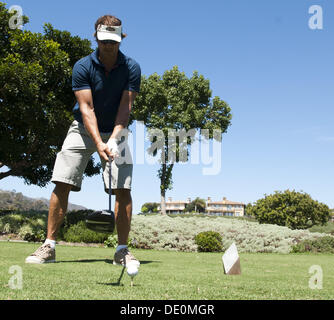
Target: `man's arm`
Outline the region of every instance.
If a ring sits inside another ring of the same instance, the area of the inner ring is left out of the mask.
[[[102,139],[99,132],[98,127],[97,121],[94,110],[92,94],[90,89],[85,89],[83,90],[79,90],[74,92],[79,105],[84,125],[87,131],[96,145],[98,153],[104,160],[108,161],[108,156],[112,156],[107,144],[103,143]]]
[[[129,91],[125,90],[123,93],[120,103],[119,109],[116,117],[114,130],[111,136],[111,138],[118,138],[120,133],[123,129],[127,128],[128,124],[129,118],[133,104],[137,95],[137,92]]]
[[[137,92],[129,91],[125,90],[123,93],[118,111],[115,122],[115,126],[109,141],[114,140],[119,140],[122,135],[122,130],[126,128],[127,128],[130,114],[133,104],[137,95]]]

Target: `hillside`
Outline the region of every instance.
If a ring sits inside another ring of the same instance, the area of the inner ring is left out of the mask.
[[[18,193],[14,190],[12,191],[0,190],[0,210],[20,210],[24,211],[29,210],[41,211],[48,210],[49,204],[49,200],[44,198],[32,198],[24,196],[22,193]],[[88,209],[82,206],[69,203],[68,206],[68,211],[81,210]]]

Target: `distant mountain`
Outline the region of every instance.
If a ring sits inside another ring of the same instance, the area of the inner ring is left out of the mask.
[[[34,210],[39,211],[48,210],[49,206],[49,200],[44,198],[32,198],[24,196],[22,193],[18,193],[14,190],[12,191],[0,190],[0,209],[7,210]],[[69,203],[68,206],[68,211],[86,210],[88,209],[82,206]]]

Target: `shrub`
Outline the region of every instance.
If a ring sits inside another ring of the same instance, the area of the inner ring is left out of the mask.
[[[0,209],[0,217],[3,216],[10,214],[12,214],[16,212],[16,210],[6,209]]]
[[[59,230],[58,235],[58,239],[66,241],[64,237],[65,234],[71,226],[76,225],[78,222],[85,221],[89,213],[93,212],[93,210],[79,210],[75,211],[70,211],[66,213],[64,220]]]
[[[0,220],[0,231],[6,233],[18,233],[20,228],[23,224],[27,223],[29,221],[26,219],[24,219],[24,217],[18,214],[7,214],[9,215],[2,216]]]
[[[64,231],[63,237],[64,241],[71,242],[75,242],[96,243],[104,243],[104,241],[108,239],[108,234],[98,233],[88,229],[84,221],[79,221],[79,222],[71,226]]]
[[[321,237],[314,240],[304,240],[293,246],[292,247],[292,252],[297,253],[303,253],[307,252],[318,253],[334,253],[334,237],[328,236],[323,236],[325,237]]]
[[[44,241],[46,237],[47,213],[48,212],[25,211],[23,212],[16,212],[10,213],[0,216],[0,232],[5,234],[12,233],[16,234],[23,240],[36,242]],[[108,235],[101,234],[88,230],[85,225],[84,221],[89,213],[94,210],[80,210],[78,211],[69,211],[66,215],[58,234],[58,240],[61,240],[73,242],[80,242],[103,243],[103,241],[107,239]]]
[[[328,223],[322,226],[318,225],[314,226],[308,230],[311,232],[313,232],[326,233],[334,236],[334,222],[328,221],[330,222],[326,222]]]
[[[117,234],[113,234],[109,236],[104,242],[105,247],[107,247],[116,248],[118,244],[118,239]]]
[[[24,212],[20,214],[19,213],[9,214],[0,217],[0,232],[7,234],[10,233],[18,234],[20,238],[27,240],[31,234],[31,238],[35,238],[37,242],[41,240],[38,239],[43,239],[43,233],[45,233],[46,227],[46,216],[44,213],[28,212]]]
[[[46,239],[46,232],[44,230],[40,230],[36,232],[32,231],[32,233],[27,232],[24,236],[23,238],[25,241],[34,242],[44,242]]]
[[[63,224],[63,228],[65,228],[65,229],[71,226],[72,225],[74,225],[81,221],[85,221],[88,215],[88,214],[93,212],[93,210],[79,210],[75,211],[70,211],[66,213]]]
[[[146,206],[142,206],[141,211],[141,212],[145,214],[146,213],[148,213],[148,208]]]
[[[25,225],[24,225],[19,229],[18,233],[19,237],[28,241],[30,240],[25,239],[26,235],[30,235],[33,234],[33,229],[31,225],[27,224]]]
[[[118,237],[116,233],[109,235],[109,236],[104,242],[105,247],[107,247],[116,248],[118,245]],[[130,236],[127,244],[129,248],[134,247],[135,247],[135,241],[131,239],[130,240]]]
[[[304,240],[313,240],[327,235],[326,234],[317,232],[309,232],[312,230],[292,230],[287,227],[283,227],[272,224],[260,224],[259,222],[246,220],[242,218],[209,216],[201,214],[196,216],[188,215],[181,215],[165,216],[153,214],[148,214],[144,215],[133,215],[130,234],[131,246],[142,249],[166,250],[190,252],[195,252],[199,249],[195,242],[195,237],[198,233],[208,230],[218,232],[223,238],[222,242],[223,248],[227,248],[235,241],[239,252],[267,252],[287,254],[291,252],[292,246],[297,244]],[[20,234],[21,240],[26,236],[26,240],[37,241],[39,230],[46,231],[47,212],[43,214],[39,213],[25,212],[13,214],[0,215],[0,233],[9,233]],[[82,234],[86,234],[90,230],[86,229],[83,221],[86,215],[89,211],[69,212],[69,218],[66,225],[61,228],[57,238],[58,241],[62,240],[66,241],[73,240],[68,237],[64,240],[64,235],[72,225],[70,223],[77,219],[82,222],[81,226]],[[109,238],[107,234],[97,234],[92,231],[94,238],[103,236],[98,242],[102,243]],[[92,238],[80,238],[78,236],[76,241],[82,242],[86,240],[91,243]]]
[[[292,230],[288,228],[270,224],[260,224],[256,221],[249,221],[242,219],[228,217],[213,217],[209,216],[197,217],[187,217],[179,215],[174,217],[158,215],[134,215],[130,233],[131,238],[136,240],[136,248],[162,250],[167,250],[193,252],[197,251],[198,247],[195,243],[195,236],[199,233],[208,230],[218,232],[223,238],[223,248],[227,248],[235,241],[239,252],[269,252],[286,254],[291,251],[291,246],[302,240],[309,239],[313,239],[324,236],[324,234],[318,233],[312,233],[307,230]]]
[[[154,203],[147,202],[149,203],[144,203],[141,208],[141,212],[146,213],[151,213],[156,212],[154,213],[158,212],[158,209],[157,209],[159,205],[159,203],[153,202]]]
[[[195,242],[198,247],[198,251],[201,252],[221,252],[223,248],[222,243],[222,239],[221,235],[217,232],[211,231],[205,231],[207,232],[202,232],[196,235],[195,238]]]
[[[306,229],[316,225],[323,225],[328,222],[330,215],[330,210],[328,206],[312,199],[309,194],[287,190],[283,192],[276,191],[273,195],[267,195],[262,199],[259,200],[253,205],[247,204],[246,211],[248,215],[252,215],[261,223],[276,224],[282,226],[286,226],[292,229]]]

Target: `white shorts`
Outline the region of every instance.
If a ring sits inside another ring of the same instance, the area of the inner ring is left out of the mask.
[[[96,146],[86,130],[84,125],[75,120],[71,125],[69,129],[61,150],[57,155],[56,161],[54,166],[53,175],[51,181],[54,182],[61,182],[72,185],[72,191],[80,191],[84,172],[93,153],[97,151]],[[117,158],[116,157],[111,166],[112,180],[111,189],[131,189],[132,174],[133,166],[131,154],[126,143],[126,147],[123,151],[123,156],[126,152],[126,162],[124,157]],[[109,164],[103,159],[101,159],[101,163],[103,170],[103,178],[105,191],[109,193]],[[110,137],[112,133],[101,133],[102,140],[106,143]]]

